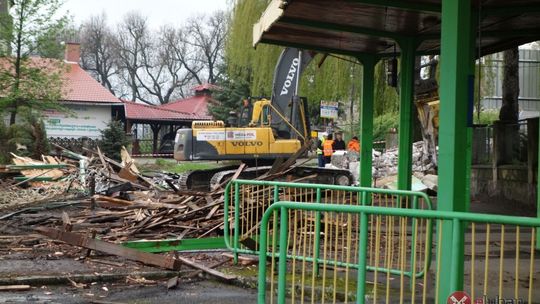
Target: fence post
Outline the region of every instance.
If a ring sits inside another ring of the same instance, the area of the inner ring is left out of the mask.
[[[267,255],[266,250],[259,250],[259,260],[258,289],[258,303],[266,303],[266,282],[267,258],[266,260]],[[261,232],[260,243],[260,248],[268,248],[268,240],[267,236],[268,230],[268,220],[269,216],[266,216],[266,211],[262,218],[260,232]],[[276,213],[273,210],[272,213]],[[275,218],[275,214],[273,217]]]
[[[234,265],[238,264],[238,259],[239,239],[239,232],[240,228],[239,221],[240,217],[239,194],[239,185],[238,183],[234,183],[234,217],[234,228],[233,247]]]
[[[453,219],[451,223],[452,231],[452,242],[451,265],[451,269],[457,269],[462,268],[464,263],[462,254],[464,250],[464,244],[462,235],[464,231],[463,227],[464,223],[457,219]],[[456,271],[451,271],[450,278],[450,291],[458,291],[462,289],[463,281],[463,274]]]
[[[315,231],[314,238],[315,236],[314,248],[315,252],[314,253],[314,267],[316,276],[319,276],[319,265],[318,261],[320,256],[320,243],[321,221],[322,217],[320,211],[316,211],[315,220]],[[316,191],[316,203],[321,203],[322,196],[321,189],[322,188],[317,188]]]
[[[359,256],[358,263],[357,286],[357,297],[356,302],[360,304],[364,304],[365,302],[366,276],[367,256],[368,225],[368,215],[363,211],[360,216],[360,223]]]
[[[278,277],[278,304],[284,304],[286,299],[287,263],[287,259],[288,247],[287,243],[288,235],[288,210],[284,207],[280,207],[280,227],[279,254]],[[292,284],[294,285],[294,281]]]

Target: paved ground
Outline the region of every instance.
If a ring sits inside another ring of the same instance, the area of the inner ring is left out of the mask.
[[[85,251],[74,247],[49,241],[29,230],[29,226],[21,224],[21,219],[25,217],[32,218],[31,213],[8,220],[0,221],[0,285],[6,285],[10,278],[17,278],[33,276],[46,276],[62,278],[74,278],[80,275],[87,275],[91,277],[97,274],[111,275],[118,274],[123,277],[119,280],[93,280],[82,281],[75,278],[73,283],[54,284],[45,282],[31,284],[31,290],[23,292],[0,292],[0,303],[100,303],[161,303],[252,303],[256,302],[256,290],[216,282],[206,277],[189,281],[185,279],[175,290],[166,290],[166,274],[155,278],[134,275],[138,273],[159,273],[161,270],[114,257],[101,255],[93,256],[93,260],[109,261],[118,266],[113,266],[90,260],[80,260]],[[534,216],[536,211],[518,207],[515,203],[489,200],[471,202],[471,210],[475,212]],[[504,239],[507,246],[505,258],[512,260],[515,240],[509,232]],[[209,257],[201,256],[190,256],[204,263],[212,264],[222,257],[218,255]],[[484,235],[480,230],[476,242],[478,252],[483,252]],[[496,229],[492,233],[494,249],[493,254],[497,254],[497,242],[500,235]],[[512,270],[510,266],[506,271],[504,279],[513,282]],[[497,271],[498,260],[491,257],[492,270]],[[483,272],[482,264],[478,263],[477,276],[481,276]],[[520,282],[520,288],[528,288],[527,281]],[[528,255],[523,253],[521,257],[523,263],[527,262]],[[490,276],[490,281],[497,282],[499,278]],[[182,272],[189,273],[189,269],[183,267]],[[520,270],[521,275],[527,272],[525,268]],[[540,272],[535,272],[535,278],[540,277]],[[536,278],[532,285],[538,286],[538,282]],[[527,237],[526,232],[522,236],[525,241]],[[466,285],[471,280],[467,276]],[[470,237],[465,240],[470,244]],[[50,212],[61,212],[60,209]],[[520,268],[527,266],[519,264]],[[469,260],[466,268],[470,267]]]
[[[60,303],[64,304],[87,303],[99,303],[99,301],[114,303],[134,303],[132,304],[155,303],[165,304],[172,303],[191,303],[212,304],[221,303],[225,304],[252,303],[256,303],[256,291],[251,289],[245,289],[238,287],[210,281],[196,281],[198,282],[185,283],[173,290],[167,290],[163,284],[152,285],[148,286],[119,284],[96,284],[84,289],[79,289],[74,287],[58,286],[53,286],[33,287],[31,291],[23,292],[6,292],[0,293],[0,303]],[[104,291],[105,286],[108,291]]]

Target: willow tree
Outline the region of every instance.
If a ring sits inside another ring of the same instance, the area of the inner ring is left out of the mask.
[[[255,49],[252,45],[253,26],[258,20],[270,1],[264,0],[238,0],[233,7],[225,50],[225,61],[228,77],[234,79],[238,82],[248,82],[251,96],[267,96],[271,95],[274,70],[278,59],[283,47],[263,44],[259,44]],[[347,57],[340,58],[329,56],[321,63],[323,55],[317,55],[303,73],[299,90],[301,96],[306,96],[309,101],[309,112],[313,123],[318,123],[319,104],[321,100],[329,100],[338,101],[342,104],[358,103],[361,92],[360,87],[361,71],[355,59]]]
[[[399,107],[398,104],[399,97],[396,88],[389,86],[387,83],[386,65],[383,60],[376,65],[375,70],[375,97],[374,108],[375,116],[380,116],[385,114],[397,112]]]

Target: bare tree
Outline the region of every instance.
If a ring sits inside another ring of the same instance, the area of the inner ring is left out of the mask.
[[[149,39],[150,35],[147,23],[147,19],[138,13],[133,12],[126,15],[122,23],[118,25],[116,41],[119,69],[123,72],[118,75],[127,85],[129,89],[131,101],[135,101],[140,96],[139,89],[140,88],[137,76],[138,71],[143,65],[141,55],[142,50],[145,50],[149,45]]]
[[[188,56],[188,50],[187,46],[182,38],[183,32],[170,26],[163,26],[160,31],[157,38],[151,40],[151,42],[144,48],[140,51],[142,68],[136,73],[137,79],[142,89],[138,91],[138,99],[147,103],[152,103],[151,99],[156,100],[161,104],[167,103],[173,98],[180,97],[184,97],[183,88],[192,83],[193,79],[198,77],[197,74],[201,69],[195,66],[191,66]]]
[[[182,27],[163,26],[159,31],[150,31],[146,18],[140,14],[132,12],[127,14],[114,33],[107,25],[105,15],[93,17],[84,24],[82,30],[83,53],[82,62],[84,68],[94,73],[95,77],[114,94],[134,101],[138,100],[150,104],[164,104],[176,98],[184,98],[189,89],[196,84],[215,83],[220,75],[218,67],[223,60],[223,52],[226,28],[226,17],[224,12],[218,12],[211,16],[191,19]]]
[[[218,67],[223,60],[223,54],[225,38],[227,27],[227,19],[226,14],[222,11],[218,11],[209,17],[203,17],[193,18],[189,20],[187,28],[189,32],[188,43],[192,45],[201,55],[198,59],[204,66],[207,74],[207,82],[212,84],[216,82],[220,74]],[[201,84],[202,82],[199,78],[198,82]]]
[[[190,75],[192,80],[199,84],[202,84],[201,73],[204,67],[201,61],[199,51],[191,46],[188,42],[190,32],[183,28],[178,29],[170,29],[163,37],[162,43],[171,53],[171,58],[181,63],[186,70]]]
[[[111,30],[107,24],[107,15],[103,14],[90,17],[86,22],[82,24],[81,31],[81,64],[84,69],[91,72],[97,80],[111,92],[116,95],[113,78],[117,73],[115,38]]]

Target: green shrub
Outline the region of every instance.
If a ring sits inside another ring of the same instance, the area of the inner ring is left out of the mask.
[[[107,128],[101,131],[102,138],[99,145],[102,152],[110,158],[116,160],[121,160],[121,156],[120,152],[123,145],[127,147],[129,141],[124,130],[123,124],[119,121],[111,121],[107,126]]]
[[[11,156],[8,152],[15,152],[17,155],[30,157],[37,160],[41,159],[41,156],[49,154],[50,150],[50,144],[48,140],[44,123],[40,116],[33,112],[30,111],[26,112],[21,112],[22,121],[8,127],[4,125],[0,126],[0,155],[0,162],[5,163],[9,163],[11,160]]]
[[[498,120],[499,118],[499,112],[496,110],[488,110],[480,112],[480,116],[478,117],[477,113],[474,113],[474,123],[477,124],[482,124],[489,125],[493,124],[493,122]]]
[[[385,140],[386,134],[393,128],[397,129],[399,124],[399,114],[396,112],[391,112],[379,116],[374,119],[373,141],[381,141]]]

